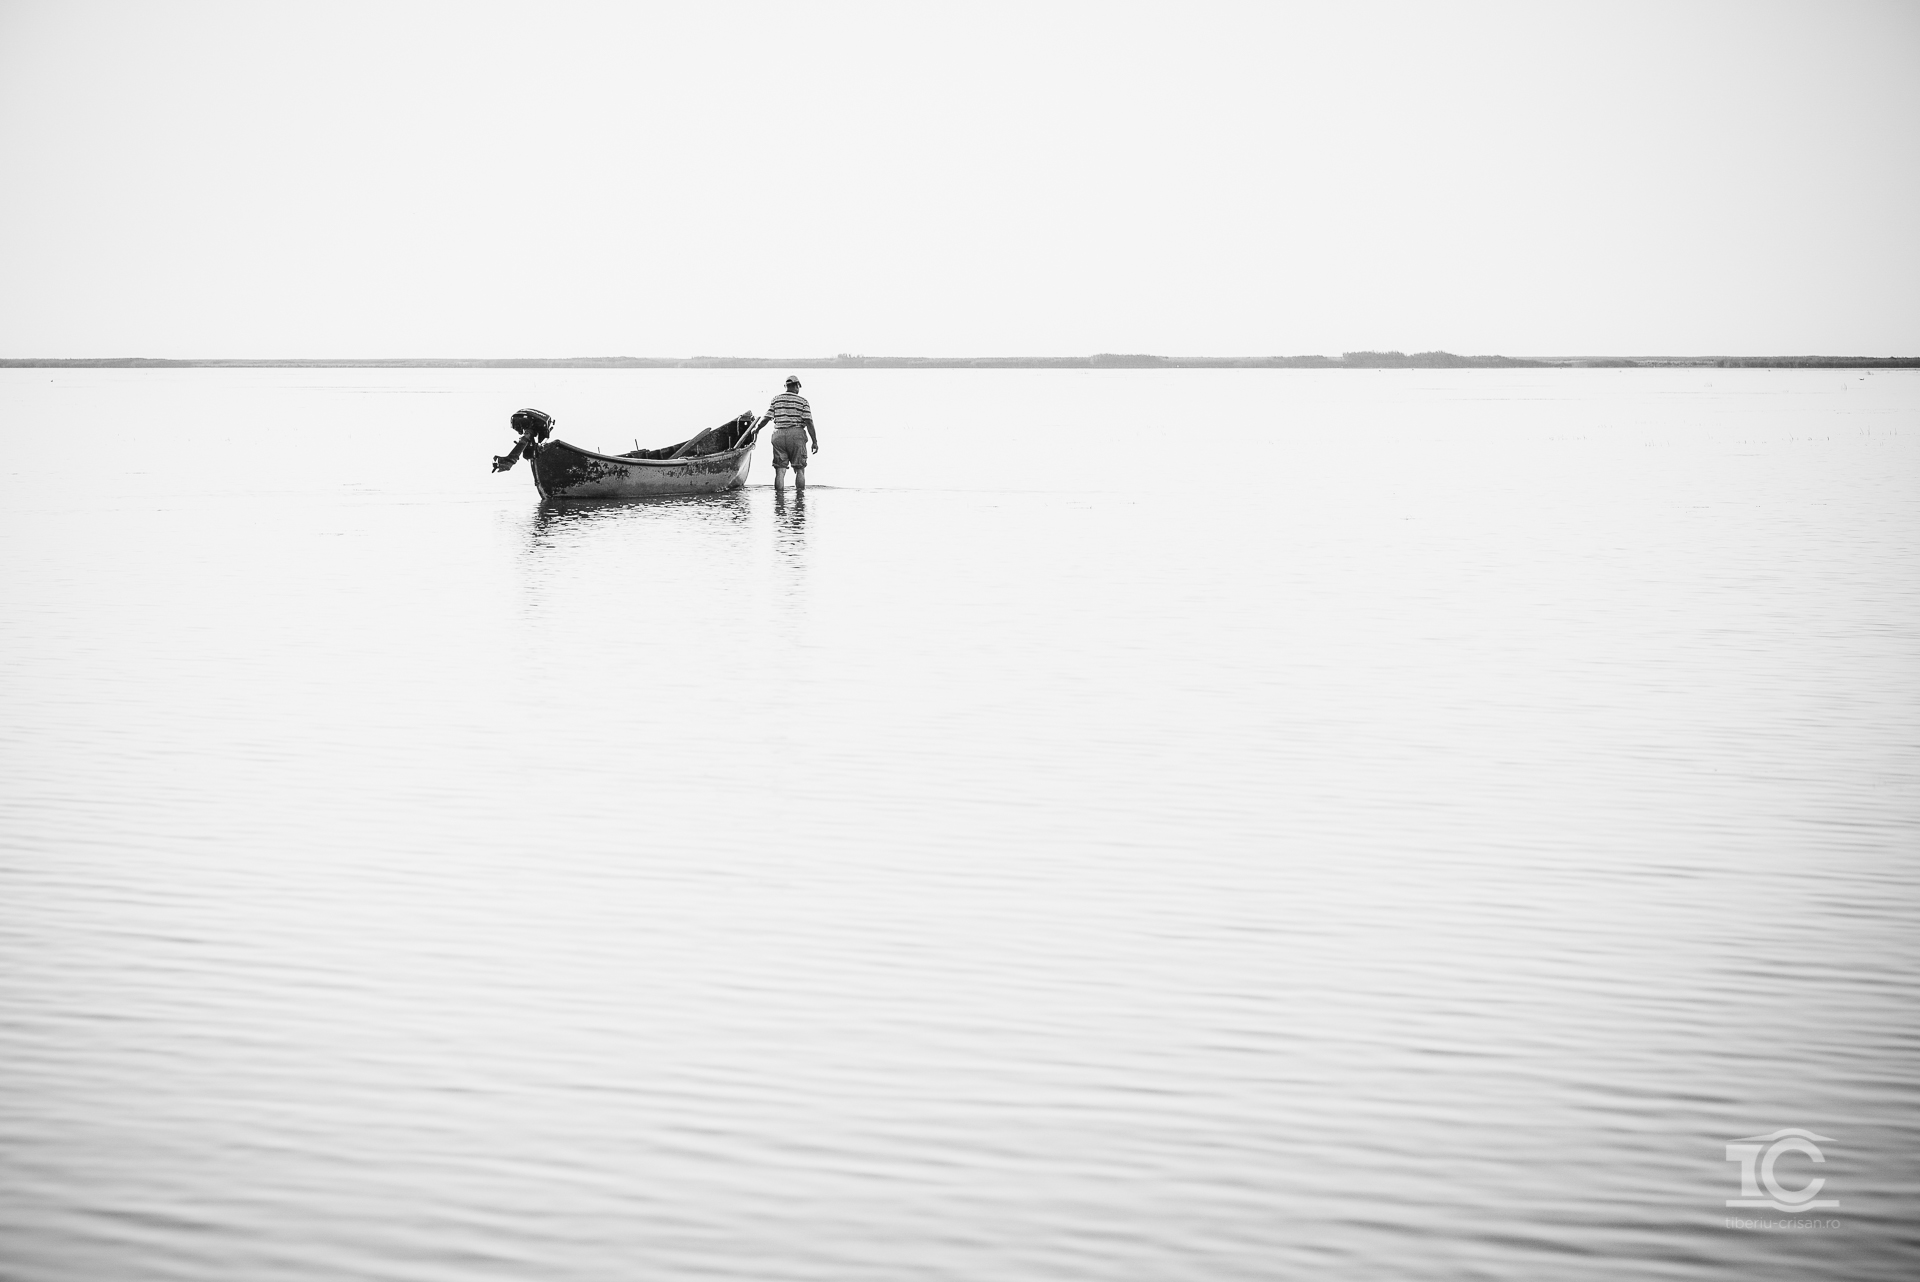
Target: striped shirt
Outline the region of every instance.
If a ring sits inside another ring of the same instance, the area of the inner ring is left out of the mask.
[[[794,392],[785,392],[773,398],[769,410],[777,429],[794,428],[805,428],[811,425],[810,406],[806,399]]]

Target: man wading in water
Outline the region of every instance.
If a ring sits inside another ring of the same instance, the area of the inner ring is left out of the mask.
[[[800,379],[790,376],[785,380],[785,391],[773,399],[768,412],[775,426],[772,442],[776,489],[783,488],[788,467],[794,468],[796,491],[804,491],[806,470],[810,453],[819,451],[818,439],[809,404],[799,393]]]

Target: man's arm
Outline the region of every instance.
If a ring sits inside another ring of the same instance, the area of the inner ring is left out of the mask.
[[[810,439],[812,453],[817,453],[819,449],[819,444],[817,432],[811,410],[810,403],[805,402],[803,397],[803,417],[805,428]]]

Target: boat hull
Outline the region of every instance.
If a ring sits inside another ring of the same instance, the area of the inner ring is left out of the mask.
[[[543,497],[565,499],[621,499],[709,494],[743,487],[753,455],[754,440],[750,438],[743,446],[705,456],[674,459],[648,459],[606,455],[581,449],[556,439],[541,444],[530,460],[535,483]]]

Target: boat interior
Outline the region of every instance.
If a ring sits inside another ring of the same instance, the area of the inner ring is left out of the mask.
[[[614,457],[646,459],[667,459],[687,457],[698,457],[720,453],[737,447],[749,438],[755,426],[755,416],[750,410],[717,427],[708,429],[681,443],[655,449],[638,449],[620,454]]]

